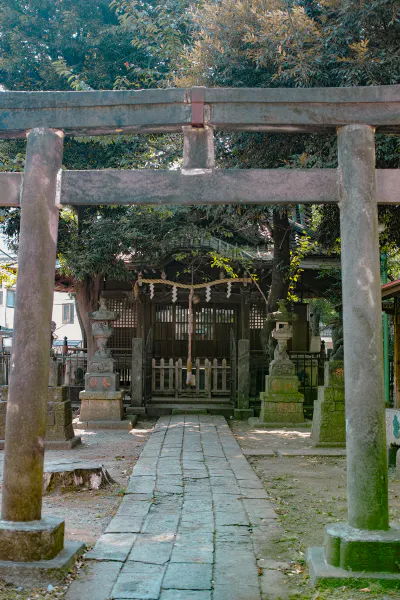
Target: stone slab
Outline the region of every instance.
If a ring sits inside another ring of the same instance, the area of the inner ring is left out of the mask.
[[[74,448],[81,443],[81,437],[74,435],[71,439],[67,440],[56,440],[58,441],[52,440],[53,441],[45,440],[45,450],[69,450]],[[4,450],[5,446],[5,440],[0,440],[0,450]]]
[[[101,536],[96,543],[93,549],[86,554],[86,559],[90,560],[111,561],[124,562],[127,558],[138,535],[131,533],[106,533]]]
[[[86,564],[84,569],[82,569],[77,578],[71,584],[65,596],[65,600],[83,600],[92,598],[96,600],[109,600],[112,590],[122,567],[122,563],[102,561],[103,562],[90,562]]]
[[[0,578],[7,583],[27,588],[48,586],[50,584],[57,585],[64,580],[66,574],[84,550],[84,545],[80,542],[74,542],[66,541],[62,550],[59,554],[50,560],[45,560],[33,562],[24,562],[0,561]]]
[[[254,409],[240,408],[238,409],[234,409],[234,419],[239,420],[247,420],[250,418],[254,417]]]
[[[265,423],[260,421],[258,418],[255,417],[248,419],[248,423],[254,427],[272,429],[280,428],[306,429],[311,428],[312,422],[304,421],[306,422],[293,422],[289,421],[275,422],[271,422]]]
[[[174,543],[174,535],[166,533],[161,535],[143,534],[138,535],[137,539],[128,557],[129,561],[139,562],[162,565],[166,564],[170,559]]]
[[[132,430],[137,421],[137,415],[135,421],[135,414],[131,418],[118,421],[106,420],[100,420],[82,421],[78,420],[73,423],[74,428],[82,430],[89,429],[93,430],[102,429],[113,429]]]
[[[275,451],[270,449],[243,449],[242,451],[245,456],[258,456],[275,457],[276,455]]]
[[[360,572],[350,571],[337,567],[328,564],[325,559],[323,547],[312,547],[307,550],[306,559],[309,570],[309,574],[312,585],[319,587],[337,587],[345,585],[349,585],[353,586],[356,584],[361,587],[368,587],[373,582],[381,583],[385,586],[400,589],[400,573],[376,572],[377,571]]]
[[[211,600],[211,591],[199,590],[194,591],[190,590],[168,589],[170,590],[162,590],[160,600]]]
[[[290,457],[300,457],[304,456],[317,457],[346,457],[346,450],[341,448],[319,448],[315,448],[293,449],[279,449],[275,452],[279,458]]]
[[[163,582],[163,587],[166,589],[171,588],[185,590],[211,590],[212,570],[212,564],[182,563],[170,563],[167,568],[165,578]]]
[[[138,562],[127,562],[120,573],[112,592],[112,599],[117,600],[137,599],[144,600],[158,600],[161,589],[161,585],[165,571],[165,566],[154,564],[149,564]]]

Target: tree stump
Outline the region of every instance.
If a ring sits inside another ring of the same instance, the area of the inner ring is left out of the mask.
[[[63,460],[65,461],[52,461],[46,462],[43,475],[43,494],[47,494],[81,490],[83,489],[96,490],[103,488],[115,482],[102,464],[92,462]]]

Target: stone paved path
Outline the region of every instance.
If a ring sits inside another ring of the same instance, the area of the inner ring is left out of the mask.
[[[126,493],[118,511],[104,534],[86,556],[89,566],[85,575],[71,585],[66,600],[106,599],[175,600],[258,600],[270,597],[261,590],[268,586],[268,575],[260,577],[260,561],[264,568],[277,569],[261,559],[265,539],[274,534],[279,527],[277,516],[259,479],[248,463],[223,417],[203,415],[176,416],[160,418],[132,473]],[[277,573],[271,570],[271,585]]]

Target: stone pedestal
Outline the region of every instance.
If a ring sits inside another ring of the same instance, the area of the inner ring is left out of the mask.
[[[304,413],[303,409],[304,397],[298,390],[299,386],[299,381],[295,373],[295,365],[289,360],[273,360],[270,365],[270,373],[266,378],[266,391],[260,394],[261,404],[260,422],[265,424],[278,425],[291,425],[299,423],[304,423]]]
[[[80,417],[80,422],[97,421],[121,421],[124,415],[123,406],[124,391],[102,392],[94,392],[85,390],[80,393],[81,406]]]
[[[237,402],[237,406],[234,411],[234,419],[246,420],[254,416],[254,411],[249,406],[250,380],[250,342],[246,339],[241,339],[238,343],[238,379]]]
[[[45,442],[45,449],[71,449],[81,443],[81,438],[75,435],[72,422],[72,412],[71,403],[68,399],[68,387],[48,387],[47,404],[47,420]],[[0,415],[0,449],[4,448],[6,417],[8,394],[8,386],[1,386]]]
[[[124,420],[123,403],[124,392],[119,390],[119,374],[115,372],[115,362],[106,346],[108,339],[112,333],[111,322],[119,318],[118,314],[108,310],[105,299],[100,299],[100,309],[88,315],[93,320],[92,331],[97,350],[90,361],[88,367],[88,372],[85,376],[85,390],[80,393],[81,407],[79,421],[74,424],[78,429],[91,428],[122,428],[131,429],[134,424],[129,420]]]
[[[318,398],[314,403],[314,410],[311,436],[313,445],[321,447],[326,446],[345,446],[346,437],[345,416],[344,366],[343,361],[331,361],[325,364],[325,371],[324,386],[319,386],[318,391]]]

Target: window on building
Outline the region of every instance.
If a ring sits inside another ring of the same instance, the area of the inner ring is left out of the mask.
[[[62,307],[62,323],[65,324],[73,324],[74,322],[74,304],[70,303],[71,304],[63,304]]]
[[[4,301],[3,294],[3,290],[0,290],[0,305],[3,305],[3,299]]]
[[[6,306],[10,308],[14,308],[15,306],[15,291],[13,290],[7,290],[6,301]]]

